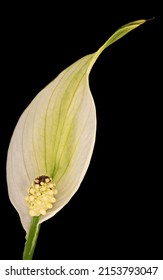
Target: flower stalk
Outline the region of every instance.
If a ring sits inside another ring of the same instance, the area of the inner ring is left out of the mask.
[[[41,224],[39,224],[39,217],[35,216],[36,217],[33,217],[29,231],[27,237],[23,253],[23,260],[32,260],[33,256],[37,241]]]

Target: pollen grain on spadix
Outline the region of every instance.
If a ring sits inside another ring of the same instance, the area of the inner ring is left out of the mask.
[[[58,193],[55,182],[54,183],[53,179],[46,175],[42,175],[38,177],[37,177],[31,185],[27,190],[28,195],[25,198],[27,206],[29,209],[29,215],[32,216],[36,216],[45,215],[47,211],[53,207],[53,205],[56,201],[55,195]]]

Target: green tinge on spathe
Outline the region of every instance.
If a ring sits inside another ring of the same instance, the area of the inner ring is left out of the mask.
[[[95,143],[96,127],[96,114],[94,102],[89,87],[89,73],[96,60],[103,50],[129,32],[145,22],[145,20],[139,20],[127,24],[118,29],[104,44],[97,52],[86,56],[80,59],[58,75],[59,76],[43,89],[33,100],[23,113],[18,122],[14,131],[9,147],[7,161],[7,177],[9,197],[12,203],[18,212],[24,229],[28,232],[32,218],[29,215],[25,200],[27,189],[36,177],[43,175],[47,175],[53,178],[57,186],[58,193],[56,197],[57,200],[52,209],[49,209],[45,216],[40,217],[40,223],[55,215],[71,198],[78,189],[89,165]]]

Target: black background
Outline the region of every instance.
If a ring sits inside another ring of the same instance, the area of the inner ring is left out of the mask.
[[[162,220],[161,216],[162,206],[161,192],[162,184],[162,149],[162,87],[160,75],[161,67],[161,31],[160,16],[153,19],[132,32],[106,50],[97,61],[90,74],[90,86],[96,105],[98,126],[96,143],[91,163],[79,190],[68,204],[54,217],[42,224],[34,259],[162,259]],[[25,238],[25,233],[22,227],[17,213],[8,199],[6,177],[6,156],[11,135],[19,117],[29,103],[37,93],[63,70],[78,59],[97,50],[118,27],[131,21],[156,16],[152,14],[117,15],[105,10],[105,7],[97,12],[84,6],[81,11],[77,7],[73,10],[61,7],[47,7],[19,7],[18,13],[12,13],[12,7],[7,11],[2,27],[1,59],[2,63],[1,102],[0,118],[1,122],[0,153],[0,170],[1,174],[0,195],[1,200],[0,207],[1,219],[0,238],[1,242],[0,259],[21,259]]]

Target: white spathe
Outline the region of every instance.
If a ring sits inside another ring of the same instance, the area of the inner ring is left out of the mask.
[[[41,175],[48,175],[55,181],[58,192],[56,196],[57,201],[54,203],[53,208],[48,210],[46,215],[40,217],[40,223],[55,215],[71,198],[78,189],[89,165],[95,143],[96,127],[96,112],[94,103],[89,86],[89,74],[93,65],[100,54],[103,50],[133,29],[146,21],[140,20],[128,24],[117,30],[98,51],[82,58],[73,64],[65,70],[39,93],[33,100],[23,113],[18,122],[13,133],[9,147],[7,161],[7,178],[9,198],[19,214],[24,229],[28,232],[32,217],[29,216],[29,210],[26,204],[25,197],[27,194],[27,189],[31,184],[35,178]]]

